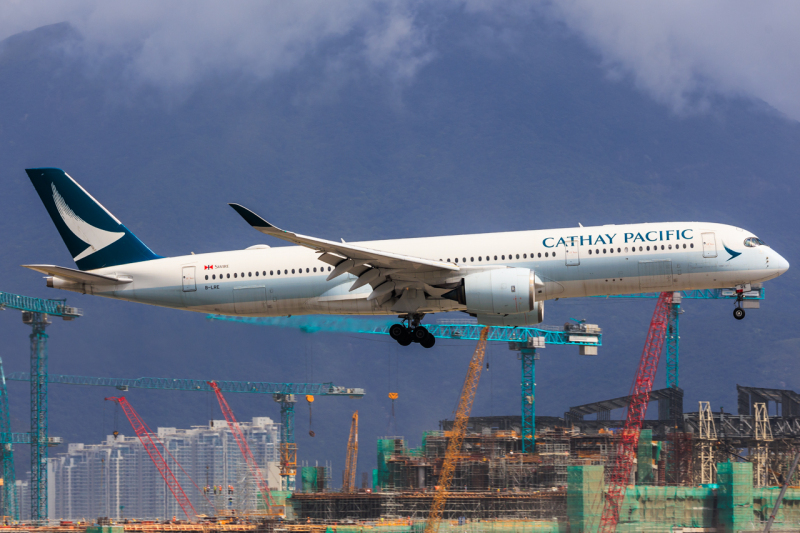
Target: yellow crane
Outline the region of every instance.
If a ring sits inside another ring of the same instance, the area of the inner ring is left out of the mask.
[[[345,472],[342,491],[346,493],[356,491],[356,477],[358,449],[358,410],[353,414],[351,423],[350,434],[347,449],[346,467]]]
[[[473,355],[461,393],[452,430],[446,451],[445,457],[439,477],[438,487],[434,496],[428,521],[425,528],[425,533],[437,533],[442,517],[448,491],[452,482],[457,457],[461,451],[463,441],[482,370],[489,327],[484,327],[481,332],[480,338]]]

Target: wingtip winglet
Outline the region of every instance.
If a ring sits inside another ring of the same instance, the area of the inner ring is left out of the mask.
[[[232,207],[248,224],[255,228],[274,228],[274,226],[252,211],[239,204],[233,203],[227,204]]]

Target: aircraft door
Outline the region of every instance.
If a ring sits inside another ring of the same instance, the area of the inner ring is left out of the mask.
[[[566,249],[565,258],[566,266],[576,266],[580,265],[579,251],[579,247],[573,242],[567,244]]]
[[[182,286],[183,292],[193,292],[197,290],[196,285],[195,266],[184,266],[182,269]]]
[[[702,233],[703,253],[703,258],[713,258],[717,257],[717,252],[716,248],[715,235],[712,231],[707,233]]]

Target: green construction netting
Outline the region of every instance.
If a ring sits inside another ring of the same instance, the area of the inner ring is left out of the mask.
[[[752,464],[748,462],[739,462],[735,463],[729,462],[717,464],[717,474],[718,494],[717,503],[720,525],[727,531],[736,531],[755,527],[753,507],[753,471]]]
[[[301,467],[301,473],[302,493],[310,493],[317,492],[318,481],[317,480],[318,471],[317,467]]]
[[[439,533],[480,533],[484,532],[509,533],[567,533],[566,522],[510,520],[510,521],[474,521],[460,524],[456,521],[443,521],[438,528]],[[359,525],[344,525],[330,526],[326,529],[326,533],[423,533],[426,522],[420,521],[412,523],[403,521],[393,523],[383,523],[377,522],[373,524]]]
[[[637,484],[648,485],[654,483],[653,457],[652,434],[652,429],[644,429],[640,433],[637,450]]]

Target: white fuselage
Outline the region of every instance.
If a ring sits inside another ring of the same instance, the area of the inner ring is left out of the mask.
[[[709,223],[652,223],[405,239],[350,243],[372,249],[458,264],[460,271],[424,274],[426,284],[446,283],[484,269],[499,266],[531,268],[544,285],[537,288],[536,300],[650,292],[733,287],[773,279],[788,269],[788,263],[769,246],[744,246],[744,240],[754,234],[736,227]],[[57,287],[117,299],[206,313],[247,316],[281,316],[301,314],[394,314],[391,303],[366,300],[373,288],[367,285],[348,292],[356,278],[350,273],[326,281],[332,267],[321,261],[314,250],[298,246],[271,248],[264,246],[250,249],[158,259],[94,270],[95,273],[129,277],[133,282],[115,285],[83,285],[67,282]],[[465,306],[446,298],[429,299],[422,313],[466,310]]]

